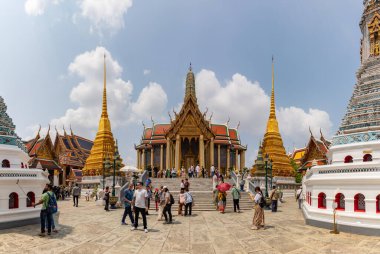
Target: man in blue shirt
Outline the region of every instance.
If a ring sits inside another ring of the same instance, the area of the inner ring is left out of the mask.
[[[122,225],[127,225],[127,223],[125,223],[125,219],[127,215],[128,215],[131,221],[132,227],[134,226],[134,219],[132,213],[132,202],[134,194],[134,185],[135,184],[131,183],[128,189],[124,191],[124,200],[125,210],[122,219]]]

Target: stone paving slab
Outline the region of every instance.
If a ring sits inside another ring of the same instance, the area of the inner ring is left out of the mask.
[[[104,253],[108,254],[121,253],[198,253],[214,254],[221,253],[301,254],[350,254],[361,253],[380,254],[380,237],[372,237],[342,233],[338,235],[329,235],[329,230],[312,227],[305,224],[301,213],[294,200],[289,198],[286,202],[280,205],[278,213],[265,212],[267,229],[256,231],[251,229],[253,211],[248,211],[241,213],[231,213],[221,214],[215,211],[205,212],[197,212],[191,217],[174,216],[175,223],[171,225],[163,225],[161,221],[156,221],[156,214],[148,215],[148,223],[149,233],[144,233],[142,229],[142,220],[138,231],[130,231],[130,225],[122,226],[120,222],[123,210],[119,209],[111,212],[105,212],[102,207],[96,206],[94,202],[81,200],[78,208],[72,206],[71,201],[61,201],[59,205],[60,209],[60,220],[59,233],[44,238],[38,237],[39,225],[32,225],[0,231],[0,253],[47,253],[88,254]]]

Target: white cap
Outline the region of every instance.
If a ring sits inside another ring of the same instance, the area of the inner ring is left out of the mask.
[[[167,189],[167,186],[163,186],[164,189]]]

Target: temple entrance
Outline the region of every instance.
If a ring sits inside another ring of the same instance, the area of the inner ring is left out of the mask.
[[[199,160],[199,142],[197,138],[184,138],[182,141],[181,145],[182,157],[181,163],[184,168],[185,168],[185,172],[188,173],[188,169],[193,165],[194,167],[198,164]]]

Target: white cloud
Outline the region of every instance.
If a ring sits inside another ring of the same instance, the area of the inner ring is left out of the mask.
[[[129,113],[128,109],[131,103],[130,99],[134,85],[129,81],[125,81],[121,78],[122,68],[106,49],[98,46],[95,50],[86,52],[77,56],[68,68],[69,74],[79,76],[83,80],[73,88],[70,94],[70,101],[79,106],[75,108],[69,108],[63,116],[52,120],[51,123],[61,129],[63,125],[67,127],[71,124],[78,134],[89,136],[88,135],[89,130],[93,137],[97,127],[101,112],[102,95],[103,87],[103,68],[104,54],[106,55],[107,77],[107,89],[108,111],[112,124],[112,128],[115,128],[126,123]]]
[[[143,72],[144,75],[149,75],[151,72],[152,71],[148,69],[144,69]]]
[[[90,30],[94,29],[100,32],[104,29],[110,29],[116,31],[124,27],[124,16],[129,8],[132,7],[132,0],[83,0],[79,2],[79,6],[81,10],[81,16],[89,20],[93,26]]]
[[[62,1],[60,0],[27,0],[24,5],[24,9],[27,14],[33,16],[39,16],[43,14],[44,14],[45,10],[49,4],[58,4]]]
[[[196,76],[196,90],[199,103],[202,106],[203,110],[208,106],[210,115],[213,111],[213,122],[226,123],[229,117],[231,125],[234,124],[236,126],[239,121],[241,122],[241,128],[251,133],[260,133],[265,127],[269,105],[269,98],[260,86],[258,82],[251,82],[244,76],[240,74],[234,74],[231,80],[227,81],[226,85],[223,86],[216,77],[215,73],[209,70],[201,70]]]
[[[69,100],[77,106],[69,108],[63,116],[56,118],[51,121],[51,126],[56,126],[61,131],[64,125],[67,131],[71,124],[73,130],[78,134],[90,138],[94,137],[96,133],[101,112],[101,108],[103,87],[103,69],[104,53],[106,56],[107,90],[108,112],[113,130],[126,125],[132,122],[139,122],[150,119],[151,116],[156,117],[161,117],[167,106],[167,95],[159,84],[155,83],[151,83],[141,91],[136,102],[131,101],[133,86],[131,82],[123,80],[121,77],[123,70],[119,63],[114,59],[109,51],[103,47],[98,47],[94,50],[85,52],[77,56],[68,68],[69,76],[75,75],[82,79],[71,91]]]
[[[138,121],[142,119],[149,119],[152,117],[157,120],[161,120],[165,119],[163,116],[165,112],[167,105],[167,95],[161,86],[157,83],[151,82],[148,87],[143,88],[136,102],[132,106],[132,112],[131,121]]]
[[[280,126],[282,135],[286,137],[290,141],[294,143],[288,145],[296,145],[296,147],[300,147],[304,145],[308,142],[308,138],[310,135],[309,126],[315,137],[319,138],[319,133],[321,128],[324,135],[328,138],[331,134],[332,123],[328,113],[324,111],[317,109],[313,109],[311,108],[307,111],[303,110],[303,109],[291,106],[292,107],[285,108],[281,107],[278,111],[277,116]]]
[[[244,76],[238,73],[233,75],[231,80],[227,80],[226,84],[221,84],[214,72],[207,70],[201,70],[196,76],[196,87],[198,102],[202,109],[209,108],[209,113],[213,112],[213,118],[212,122],[221,123],[225,123],[230,116],[230,127],[235,127],[239,121],[241,122],[240,129],[240,134],[244,135],[241,142],[249,144],[251,153],[258,145],[259,139],[263,138],[269,113],[270,99],[269,95],[264,91],[258,82],[253,82],[249,80]],[[319,134],[320,127],[328,138],[331,133],[332,123],[327,112],[317,109],[310,109],[306,112],[304,109],[291,106],[277,108],[277,115],[280,131],[285,144],[285,148],[295,145],[299,147],[304,145],[308,141],[309,135],[309,125],[314,134]]]

